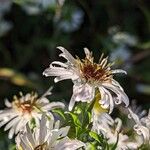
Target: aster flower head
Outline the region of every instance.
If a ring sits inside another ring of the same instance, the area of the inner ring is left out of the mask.
[[[69,106],[69,110],[73,110],[72,109],[76,101],[89,102],[89,103],[94,99],[96,90],[97,88],[100,92],[101,98],[99,101],[99,105],[100,105],[105,109],[109,109],[110,114],[114,108],[114,104],[119,104],[123,101],[127,107],[129,103],[129,102],[128,98],[123,89],[117,81],[113,79],[113,75],[117,73],[126,73],[125,71],[120,69],[112,70],[111,68],[113,64],[114,63],[108,63],[108,57],[104,58],[103,59],[103,55],[99,58],[99,63],[95,63],[91,52],[86,48],[84,48],[85,55],[86,55],[85,59],[80,60],[77,56],[76,60],[66,49],[62,47],[58,47],[58,49],[62,52],[59,56],[64,58],[68,61],[65,63],[63,63],[59,61],[55,61],[50,64],[49,68],[46,69],[43,73],[43,75],[48,76],[55,76],[57,77],[53,80],[56,82],[67,79],[71,79],[72,80],[74,84],[73,89],[73,94],[71,98]]]
[[[141,118],[130,109],[128,109],[129,111],[129,117],[131,120],[132,118],[135,123],[134,128],[135,132],[136,130],[137,136],[138,134],[141,138],[141,143],[146,144],[150,144],[150,114],[147,114],[149,115],[140,119]]]
[[[39,129],[38,127],[34,128],[33,133],[27,124],[26,129],[26,131],[22,133],[19,133],[16,139],[17,150],[75,150],[81,147],[85,146],[85,144],[77,140],[72,140],[67,137],[68,132],[69,130],[69,126],[59,128],[59,121],[58,121],[54,123],[54,120],[48,120],[43,114],[40,124]]]
[[[39,125],[39,121],[41,118],[43,112],[53,119],[53,116],[51,112],[48,112],[55,108],[63,108],[64,106],[64,104],[60,102],[53,102],[49,103],[49,100],[45,97],[47,94],[48,93],[50,94],[50,92],[48,92],[38,99],[38,97],[37,93],[35,93],[31,92],[33,93],[28,93],[25,95],[24,96],[21,92],[19,97],[15,96],[12,102],[10,102],[7,100],[5,101],[5,105],[9,108],[0,111],[0,127],[6,124],[7,124],[4,129],[5,131],[10,129],[8,138],[12,138],[15,133],[16,135],[19,131],[23,130],[26,124],[31,122],[33,120],[35,121],[36,125]]]
[[[117,145],[116,150],[126,150],[130,149],[134,150],[138,149],[138,148],[140,145],[136,139],[137,138],[133,139],[134,138],[130,139],[129,135],[123,134],[122,124],[122,120],[119,118],[114,119],[107,113],[102,113],[97,120],[95,119],[93,123],[93,128],[91,129],[99,134],[103,134],[106,139],[107,139],[108,144],[113,144],[113,145],[117,143]]]

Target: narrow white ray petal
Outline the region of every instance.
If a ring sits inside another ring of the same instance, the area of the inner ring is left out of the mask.
[[[42,104],[44,105],[45,103],[45,105],[49,103],[49,100],[45,97],[42,95],[42,97],[38,99],[37,103]]]
[[[58,119],[55,123],[55,124],[53,128],[55,129],[59,129],[60,125],[60,121]]]
[[[68,75],[73,75],[73,73],[66,69],[62,69],[54,68],[53,69],[50,68],[46,69],[43,73],[43,75],[48,76],[55,76]]]
[[[14,135],[15,131],[14,127],[13,129],[12,127],[9,131],[8,136],[9,139],[12,139]]]
[[[109,91],[105,88],[103,88],[103,89],[108,96],[109,103],[110,105],[109,109],[109,113],[112,113],[114,106],[114,102],[112,96]]]
[[[77,140],[70,140],[70,139],[66,137],[67,138],[65,138],[58,143],[55,147],[54,150],[58,150],[56,149],[63,150],[76,150],[82,147],[83,147],[87,146],[82,142]]]
[[[110,90],[116,94],[118,96],[119,100],[121,100],[125,103],[126,107],[129,105],[129,101],[128,97],[125,93],[125,92],[122,91],[118,88],[108,83],[103,83],[102,85],[106,88]]]
[[[23,97],[21,98],[25,100],[22,100],[23,103],[23,101],[27,101],[31,98],[31,94],[29,93],[28,93]]]
[[[1,121],[0,122],[0,127],[1,127],[12,119],[16,117],[18,115],[14,114],[11,116],[7,116],[2,118],[4,119]]]
[[[8,130],[9,129],[17,123],[18,123],[18,122],[20,119],[20,117],[17,117],[13,119],[5,126],[4,131]]]
[[[0,127],[1,127],[6,124],[9,120],[7,121],[8,120],[4,120],[0,122]]]
[[[48,104],[47,104],[43,107],[41,108],[48,110],[50,110],[58,108],[64,108],[65,106],[63,103],[59,102],[52,102]]]
[[[68,133],[70,128],[71,127],[68,126],[64,127],[60,129],[59,130],[59,137],[61,138],[67,136]]]
[[[84,48],[84,51],[87,58],[90,59],[91,57],[91,53],[88,48]]]
[[[147,127],[141,126],[141,131],[143,135],[143,137],[145,141],[145,143],[148,143],[150,140],[150,131]]]
[[[140,124],[141,126],[141,123],[139,117],[134,113],[133,112],[129,107],[128,110],[130,114],[130,116],[129,117],[134,119],[134,120],[136,124]]]
[[[69,103],[68,110],[71,111],[72,111],[72,110],[74,106],[76,101],[75,100],[74,95],[72,95],[72,96]]]
[[[25,128],[26,125],[28,121],[27,119],[21,118],[18,123],[16,127],[15,134],[16,134],[24,128]]]
[[[50,64],[52,65],[56,65],[61,67],[68,68],[68,64],[60,62],[61,61],[54,61]]]
[[[73,64],[75,64],[75,59],[74,58],[64,47],[58,46],[57,48],[63,52],[58,56],[61,56],[65,58],[67,60]]]
[[[40,126],[40,122],[39,117],[38,119],[36,112],[35,114],[33,113],[32,115],[34,118],[36,125],[37,126],[39,127]],[[41,116],[42,116],[42,115],[41,114]]]
[[[14,110],[15,109],[7,109],[9,110],[4,110],[1,112],[0,113],[0,118],[1,118],[11,115],[15,113]]]
[[[117,80],[112,79],[112,83],[113,85],[118,87],[123,91],[124,91],[120,84],[118,83],[120,82],[115,81]]]
[[[52,119],[48,121],[48,129],[51,130],[53,129],[54,121],[53,119]]]
[[[39,143],[42,144],[44,143],[45,137],[47,133],[46,127],[45,129],[44,127],[46,124],[46,116],[42,115],[42,118],[40,124],[40,128],[39,139]]]
[[[52,133],[51,140],[49,144],[52,145],[58,138],[59,140],[60,134],[59,133],[59,129],[54,129],[50,132]]]
[[[35,140],[34,139],[30,128],[28,124],[27,124],[26,128],[27,132],[27,134],[26,134],[28,139],[33,146],[34,148],[36,145]]]
[[[12,106],[12,105],[7,98],[6,100],[5,98],[5,105],[9,108],[13,107]]]
[[[47,98],[45,97],[51,95],[52,94],[53,86],[50,86],[46,92],[40,97],[40,101],[43,101],[45,103],[49,102]]]
[[[39,132],[39,126],[38,128],[34,128],[33,135],[35,142],[38,147],[39,144],[39,134],[40,130]]]
[[[66,74],[65,75],[57,76],[54,80],[55,84],[56,83],[60,81],[74,78],[78,78],[78,76],[74,76],[72,73],[72,75],[68,74],[70,75]]]
[[[103,59],[102,60],[100,63],[100,64],[103,68],[107,63],[107,60],[108,58],[107,57]]]
[[[126,74],[128,73],[124,70],[120,69],[117,69],[110,71],[114,74],[118,73],[122,73]]]
[[[21,144],[23,148],[24,146],[24,150],[32,150],[31,146],[29,142],[26,137],[26,133],[25,135],[21,136]]]
[[[101,96],[101,98],[99,102],[100,104],[104,104],[105,98],[106,100],[106,95],[104,91],[104,87],[103,89],[100,85],[99,87],[99,91]]]

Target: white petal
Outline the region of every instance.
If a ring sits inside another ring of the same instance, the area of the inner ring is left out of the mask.
[[[58,108],[64,108],[66,106],[62,103],[60,102],[52,102],[48,104],[47,104],[41,108],[45,110],[50,110]]]
[[[25,135],[21,136],[21,141],[20,145],[22,146],[23,150],[32,150],[31,146],[29,142],[26,137],[26,133]]]
[[[113,75],[114,74],[117,73],[122,73],[127,74],[127,72],[121,69],[116,69],[111,71]]]
[[[104,92],[108,95],[109,107],[110,105],[109,109],[109,113],[111,113],[113,110],[114,106],[114,102],[112,96],[108,90],[104,88],[103,87]]]
[[[124,93],[126,92],[121,91],[120,89],[116,87],[111,84],[107,83],[103,83],[102,85],[106,88],[110,90],[116,94],[118,98],[118,100],[123,101],[125,103],[126,107],[129,105],[129,101],[128,96]]]
[[[47,68],[43,73],[43,75],[48,76],[57,76],[66,75],[70,75],[70,76],[74,74],[67,69],[62,68],[58,67],[60,68],[56,67],[58,68],[55,67],[53,68]]]
[[[76,150],[82,147],[85,147],[85,144],[83,142],[76,140],[70,140],[70,139],[66,137],[67,138],[65,138],[61,140],[60,141],[56,146],[54,149],[55,150],[59,149],[60,150]]]
[[[65,58],[67,60],[73,64],[75,64],[75,59],[74,58],[64,47],[58,46],[57,48],[63,52],[58,56],[61,56]]]
[[[69,103],[69,107],[68,108],[70,112],[72,110],[74,106],[76,101],[75,100],[74,96],[72,96],[70,101]]]
[[[24,128],[25,128],[26,125],[28,121],[27,119],[22,118],[18,123],[16,127],[16,129],[15,134],[16,134]]]
[[[34,148],[36,145],[36,144],[32,134],[31,129],[30,130],[28,123],[26,127],[27,133],[26,135],[28,139],[33,146]]]
[[[60,120],[57,120],[54,125],[53,129],[59,129],[60,125]]]
[[[12,104],[7,100],[9,99],[5,99],[5,105],[10,108],[12,107]]]
[[[60,62],[61,61],[54,61],[50,64],[52,65],[56,65],[64,68],[68,68],[68,64]]]
[[[39,139],[39,143],[42,144],[44,143],[45,137],[47,132],[46,128],[43,127],[46,125],[46,116],[42,115],[42,118],[40,124],[40,128]]]
[[[70,101],[69,106],[69,111],[71,111],[76,101],[79,102],[79,101],[84,102],[88,102],[88,103],[92,101],[94,97],[95,91],[94,87],[91,86],[87,84],[76,85],[76,83],[73,87],[73,94]]]
[[[64,74],[66,75],[62,75],[55,78],[54,81],[56,83],[63,80],[70,79],[74,80],[78,78],[79,77],[73,74]]]
[[[17,118],[12,119],[6,126],[4,129],[4,131],[5,131],[12,127],[17,123],[18,123],[18,121],[22,118],[19,117],[15,117]]]
[[[14,135],[15,131],[14,127],[13,129],[12,127],[9,131],[8,136],[9,139],[12,139]]]
[[[120,84],[118,83],[120,82],[115,81],[117,80],[112,79],[112,83],[113,85],[118,87],[123,91],[124,91]]]
[[[84,48],[84,51],[87,58],[91,61],[94,61],[90,59],[92,59],[92,54],[89,50],[88,48]]]
[[[79,86],[78,85],[74,85],[73,90],[73,94],[75,98],[75,101],[89,102],[93,100],[95,92],[95,91],[94,87],[91,86],[87,84],[83,84]]]

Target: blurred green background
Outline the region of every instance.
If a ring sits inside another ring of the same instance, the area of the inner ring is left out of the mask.
[[[86,47],[93,51],[96,61],[103,51],[105,56],[109,55],[110,60],[116,62],[114,67],[123,69],[129,72],[127,76],[120,75],[115,77],[121,84],[131,100],[135,99],[145,108],[150,108],[150,43],[149,39],[150,25],[150,13],[148,9],[148,1],[140,0],[78,0],[72,1],[66,0],[0,0],[0,101],[1,99],[0,108],[4,108],[4,97],[10,99],[21,90],[24,93],[32,91],[36,91],[40,94],[44,93],[50,86],[54,86],[53,95],[49,98],[52,100],[62,100],[69,101],[72,91],[72,81],[63,81],[54,85],[53,78],[47,78],[42,75],[43,70],[48,67],[50,63],[55,60],[61,60],[58,57],[59,51],[55,48],[60,45],[68,49],[73,56],[77,55],[82,58],[84,57],[84,53],[83,48]],[[0,145],[5,145],[9,146],[9,144],[2,142]]]

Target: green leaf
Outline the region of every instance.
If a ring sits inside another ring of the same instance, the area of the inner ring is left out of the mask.
[[[63,111],[59,109],[55,109],[51,111],[58,114],[64,119],[65,121],[66,119],[66,117]]]
[[[86,149],[89,150],[96,150],[96,148],[95,144],[91,143],[88,143],[88,145]]]
[[[68,114],[72,117],[73,121],[76,126],[81,128],[81,123],[77,115],[76,115],[71,112],[65,112]]]
[[[101,142],[99,136],[96,132],[90,131],[89,134],[91,137],[100,143]]]
[[[16,145],[10,145],[10,146],[9,150],[16,150]]]

